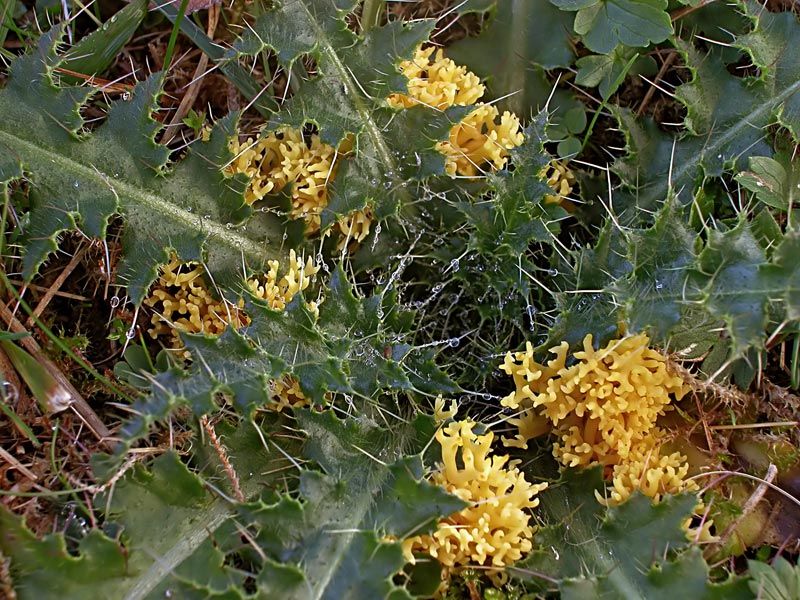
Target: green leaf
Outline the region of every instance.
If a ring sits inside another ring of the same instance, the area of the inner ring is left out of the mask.
[[[574,31],[582,36],[584,44],[592,51],[601,54],[608,54],[618,45],[633,47],[643,47],[664,41],[672,32],[672,28],[666,0],[551,0],[551,3],[566,11],[577,11],[574,22]]]
[[[268,557],[257,579],[260,592],[279,600],[315,598],[324,599],[378,599],[402,592],[391,580],[405,562],[398,543],[390,541],[386,536],[398,538],[429,529],[438,519],[464,507],[464,503],[438,487],[422,480],[423,468],[420,454],[436,428],[429,417],[420,416],[410,423],[396,423],[388,430],[363,417],[341,421],[330,412],[322,413],[302,411],[297,413],[299,425],[309,436],[304,455],[318,463],[324,472],[303,470],[300,476],[300,500],[275,497],[241,506],[241,520],[257,528],[256,541]]]
[[[64,54],[60,67],[88,75],[98,74],[106,70],[116,58],[120,51],[129,41],[147,13],[148,2],[144,0],[137,0],[125,6],[109,19],[98,29],[84,37]],[[78,79],[65,76],[63,79],[78,83]]]
[[[602,55],[591,55],[580,58],[575,62],[578,69],[575,81],[576,84],[588,87],[598,87],[602,98],[607,101],[616,91],[621,83],[616,83],[623,75],[626,65],[638,53],[634,50],[623,46],[617,46],[611,53]],[[653,57],[639,56],[628,71],[628,75],[635,76],[641,74],[652,76],[656,70]]]
[[[749,584],[751,592],[763,600],[789,600],[800,597],[800,567],[792,564],[781,556],[776,556],[771,565],[758,561],[748,559],[748,567],[753,580]]]
[[[754,156],[749,158],[749,170],[737,174],[736,178],[742,186],[754,193],[759,200],[769,206],[785,211],[795,204],[800,194],[800,163],[794,165],[790,155],[786,153],[777,153],[774,158],[762,156]]]
[[[106,122],[90,135],[78,135],[83,122],[78,111],[90,93],[90,87],[56,87],[51,83],[52,69],[61,62],[54,51],[59,31],[55,29],[42,36],[38,50],[14,60],[8,84],[0,92],[0,181],[5,182],[24,176],[30,182],[32,205],[23,261],[25,278],[31,278],[48,255],[57,249],[56,238],[61,231],[79,227],[88,237],[104,238],[109,218],[119,213],[125,221],[122,244],[124,254],[118,277],[127,284],[129,296],[138,304],[157,275],[157,267],[168,260],[171,248],[184,260],[202,260],[219,285],[228,287],[241,281],[243,257],[251,272],[262,272],[268,259],[277,257],[279,244],[266,245],[269,240],[282,240],[283,228],[276,217],[253,211],[243,204],[244,176],[226,177],[221,170],[230,158],[226,140],[234,132],[234,118],[226,118],[217,124],[209,142],[194,143],[187,157],[167,171],[168,150],[152,141],[160,126],[150,117],[159,89],[160,76],[154,75],[138,85],[131,100],[113,103]]]
[[[0,347],[6,354],[38,402],[43,412],[47,415],[62,411],[69,407],[72,400],[70,395],[42,364],[35,359],[32,355],[9,340],[0,339]]]
[[[559,580],[559,588],[564,599],[607,598],[624,598],[634,600],[667,599],[682,591],[687,598],[746,598],[744,582],[735,580],[719,586],[709,583],[707,566],[699,550],[693,549],[672,561],[663,559],[667,550],[674,551],[687,545],[686,535],[681,525],[691,514],[697,500],[693,495],[667,496],[659,504],[653,504],[650,498],[637,493],[621,506],[607,509],[598,502],[593,492],[603,490],[600,468],[585,470],[566,470],[560,481],[543,494],[540,508],[548,525],[537,531],[536,540],[539,548],[509,570],[514,577],[539,584],[530,573],[542,573]]]

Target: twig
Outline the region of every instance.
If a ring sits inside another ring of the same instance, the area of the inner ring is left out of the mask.
[[[39,318],[50,302],[69,276],[81,261],[87,250],[88,246],[82,246],[74,255],[70,261],[47,290],[47,291],[34,309],[26,324],[26,328],[31,328],[34,324],[36,319]]]
[[[674,22],[700,9],[715,1],[713,0],[705,0],[699,4],[695,6],[686,6],[682,8],[676,10],[670,13],[670,17],[672,22]]]
[[[245,502],[245,497],[241,489],[239,479],[229,459],[227,452],[218,437],[213,427],[209,421],[207,416],[203,416],[200,420],[201,424],[208,435],[211,442],[223,466],[225,472],[231,485],[234,495],[239,502]]]
[[[36,475],[26,467],[19,462],[16,458],[4,449],[5,448],[0,447],[0,458],[2,458],[7,462],[14,468],[27,477],[33,481],[35,481],[38,479]]]
[[[95,87],[108,94],[120,93],[124,93],[132,91],[134,87],[133,85],[114,82],[94,76],[88,75],[62,67],[55,67],[55,71],[84,80],[90,86]]]
[[[657,88],[658,82],[662,79],[666,72],[675,60],[677,56],[677,52],[673,51],[664,59],[663,63],[654,80],[648,89],[637,111],[636,116],[638,117],[643,114],[644,110],[651,100]]]
[[[50,288],[47,287],[25,282],[21,280],[11,279],[9,277],[9,282],[15,285],[22,286],[27,286],[28,289],[47,292]],[[54,295],[65,298],[74,300],[83,301],[83,302],[92,300],[92,298],[59,290],[54,292]]]
[[[710,426],[710,430],[728,430],[751,429],[763,428],[782,427],[795,427],[799,425],[798,421],[778,421],[780,422],[757,423],[740,424],[730,425],[720,425]]]
[[[107,445],[110,432],[99,417],[56,365],[46,356],[37,342],[31,335],[26,335],[17,342],[37,360],[71,396],[73,400],[71,406],[75,412],[86,424],[99,440]],[[0,301],[0,317],[12,332],[19,333],[29,333],[27,329],[19,322],[11,311],[4,303]]]
[[[200,84],[202,80],[201,74],[205,73],[209,60],[208,54],[203,53],[200,57],[192,78],[192,82],[184,95],[171,120],[166,126],[164,135],[161,141],[162,145],[166,145],[170,143],[177,134],[178,126],[194,104],[200,89]],[[214,34],[217,26],[220,12],[220,6],[215,4],[208,10],[208,20],[207,35],[213,41]]]
[[[775,465],[770,463],[766,474],[763,480],[758,486],[744,505],[740,514],[733,522],[732,521],[721,535],[717,543],[719,546],[723,546],[728,540],[736,529],[741,523],[755,508],[763,498],[770,486],[770,485],[777,475],[778,470]]]

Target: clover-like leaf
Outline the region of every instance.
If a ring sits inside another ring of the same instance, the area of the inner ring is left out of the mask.
[[[671,18],[666,11],[667,0],[550,0],[552,4],[565,11],[577,11],[574,22],[574,31],[581,36],[585,45],[594,52],[607,55],[618,45],[633,47],[643,47],[664,41],[672,32]]]

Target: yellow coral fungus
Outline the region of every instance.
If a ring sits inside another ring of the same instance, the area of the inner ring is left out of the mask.
[[[242,173],[248,176],[250,181],[245,192],[245,200],[248,205],[263,199],[266,195],[280,192],[287,184],[296,180],[307,159],[308,149],[299,130],[285,128],[254,140],[250,137],[243,144],[236,137],[230,140],[229,147],[234,156],[226,171],[232,174]]]
[[[533,360],[533,347],[528,343],[525,352],[507,355],[501,368],[514,379],[516,390],[502,400],[502,405],[520,411],[510,422],[518,428],[514,439],[503,439],[507,446],[526,448],[528,440],[551,431],[556,435],[552,454],[566,467],[604,465],[606,478],[610,483],[606,496],[596,494],[600,503],[613,506],[625,502],[636,489],[658,503],[665,494],[699,491],[697,484],[686,478],[689,467],[686,457],[680,453],[663,451],[666,433],[656,425],[657,418],[664,414],[673,398],[680,399],[686,390],[682,377],[669,372],[666,357],[650,347],[648,335],[640,334],[611,341],[598,351],[593,348],[591,334],[585,337],[582,351],[574,353],[575,363],[567,368],[568,343],[564,343],[550,350],[556,357],[543,366]],[[690,529],[690,519],[683,525],[691,539],[711,540],[709,521],[696,530]]]
[[[197,263],[181,263],[176,257],[161,269],[160,275],[144,304],[154,309],[149,332],[154,339],[166,335],[171,336],[170,345],[178,350],[183,345],[177,332],[200,333],[212,336],[220,335],[228,325],[239,327],[250,322],[242,310],[243,304],[241,300],[235,305],[217,298],[208,287],[204,277],[205,269]],[[291,249],[288,268],[282,276],[279,271],[280,266],[277,260],[269,261],[270,270],[261,278],[254,278],[246,281],[250,291],[257,297],[267,302],[273,310],[283,310],[297,293],[306,289],[319,269],[310,257],[304,262]],[[308,305],[312,312],[317,311],[315,302]]]
[[[282,311],[298,292],[306,290],[319,269],[310,256],[303,264],[302,258],[298,259],[296,252],[291,249],[289,259],[289,266],[284,275],[279,278],[280,263],[276,260],[268,261],[269,270],[262,279],[255,278],[248,280],[247,284],[251,292],[257,297],[266,301],[273,310]],[[315,304],[310,307],[312,311],[316,310]]]
[[[153,309],[149,333],[154,339],[164,335],[170,336],[171,340],[170,345],[174,348],[183,347],[178,332],[199,333],[215,336],[221,334],[230,322],[241,324],[241,315],[238,307],[217,298],[210,292],[204,279],[205,269],[197,263],[182,263],[175,257],[167,265],[163,266],[160,275],[148,297],[144,300],[144,304]]]
[[[441,395],[438,395],[434,404],[434,419],[438,425],[454,418],[458,411],[458,404],[456,400],[451,399],[449,408],[445,408],[445,401]]]
[[[638,490],[655,501],[660,501],[663,495],[691,491],[698,491],[700,487],[692,480],[686,480],[689,467],[686,457],[679,452],[663,453],[663,431],[656,427],[646,438],[632,448],[625,461],[614,466],[610,478],[611,484],[606,498],[597,493],[598,500],[607,505],[617,505],[626,501],[634,491]]]
[[[432,481],[469,504],[466,508],[440,521],[434,533],[408,538],[403,544],[406,557],[413,562],[413,553],[424,553],[436,558],[445,568],[460,565],[483,565],[495,572],[518,560],[532,548],[532,539],[536,528],[530,524],[530,514],[525,511],[536,507],[539,502],[536,496],[548,484],[531,484],[507,455],[492,455],[491,446],[494,436],[491,432],[481,435],[472,432],[476,423],[459,420],[437,431],[436,438],[441,447],[443,465],[432,476]]]
[[[451,128],[448,140],[437,143],[436,149],[446,157],[445,169],[450,176],[460,175],[473,177],[484,173],[486,169],[501,169],[506,165],[510,150],[520,145],[524,139],[518,118],[510,112],[504,112],[501,117],[497,108],[492,105],[480,104],[461,121]]]
[[[408,80],[408,94],[393,94],[389,96],[388,103],[395,108],[409,108],[421,104],[442,110],[455,105],[472,105],[485,93],[485,87],[480,83],[480,79],[465,67],[456,65],[452,60],[445,58],[443,50],[432,47],[425,48],[419,47],[412,59],[400,62],[400,70]]]
[[[338,151],[331,146],[322,142],[318,135],[312,135],[307,143],[299,130],[285,128],[266,135],[255,141],[251,138],[242,144],[236,137],[229,142],[229,147],[235,156],[226,170],[232,174],[241,173],[247,175],[250,181],[245,192],[245,202],[252,204],[271,194],[277,194],[289,186],[291,202],[289,216],[293,219],[303,219],[306,223],[306,232],[311,235],[319,231],[321,223],[321,215],[329,201],[328,187],[335,176],[337,165],[337,157],[350,151],[355,141],[348,136],[341,144]],[[342,218],[336,225],[341,235],[358,244],[369,234],[372,220],[371,210],[365,209]]]
[[[273,403],[267,406],[278,413],[288,408],[299,408],[311,405],[310,401],[303,393],[297,380],[292,377],[286,377],[271,382],[271,388]]]
[[[373,216],[371,210],[369,208],[361,210],[357,210],[336,222],[340,233],[340,238],[338,248],[340,250],[351,243],[360,244],[369,234],[371,228]]]
[[[648,347],[649,339],[645,333],[611,341],[601,350],[593,349],[591,335],[585,336],[583,350],[575,353],[576,364],[566,367],[568,348],[566,342],[551,350],[556,356],[544,366],[533,361],[533,349],[529,343],[525,352],[507,355],[501,368],[515,379],[516,390],[502,400],[503,406],[521,411],[521,422],[529,424],[534,418],[529,413],[545,416],[553,427],[558,439],[554,445],[554,456],[566,466],[585,466],[593,463],[615,464],[628,455],[633,445],[643,440],[673,398],[681,398],[685,391],[682,379],[668,371],[665,356]],[[521,432],[516,438],[503,440],[507,445],[525,448],[530,434]]]
[[[555,204],[556,203],[561,204],[568,200],[570,194],[572,193],[576,180],[574,173],[569,169],[567,165],[554,159],[539,172],[539,177],[544,179],[555,193],[544,196],[545,203]]]

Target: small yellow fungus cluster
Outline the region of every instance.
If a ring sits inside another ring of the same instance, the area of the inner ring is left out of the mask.
[[[217,299],[208,287],[203,266],[194,262],[183,263],[174,257],[167,265],[163,266],[159,277],[144,304],[153,309],[149,333],[153,339],[169,336],[171,348],[181,351],[181,355],[188,358],[178,332],[219,336],[230,325],[236,328],[249,324],[249,319],[243,311],[244,302],[240,299],[237,304]],[[266,302],[272,310],[282,311],[298,292],[306,290],[320,269],[309,256],[305,262],[291,249],[288,270],[281,276],[279,260],[268,261],[269,271],[261,278],[252,278],[247,281],[248,288],[254,296]],[[279,411],[287,407],[303,406],[309,404],[295,379],[287,377],[271,383],[272,395],[278,404],[272,407]],[[318,314],[318,302],[311,302],[306,305],[312,313]]]
[[[508,446],[526,448],[529,440],[550,431],[557,437],[552,452],[558,461],[569,467],[605,466],[607,478],[611,483],[608,497],[600,500],[607,504],[620,504],[636,489],[658,502],[663,495],[699,489],[694,482],[686,480],[688,466],[686,457],[679,453],[661,453],[665,434],[656,424],[656,420],[667,411],[673,398],[680,399],[687,390],[682,378],[669,372],[666,357],[649,347],[649,339],[645,333],[611,341],[598,351],[593,348],[591,334],[585,337],[582,351],[574,353],[575,363],[567,367],[568,346],[566,342],[551,350],[555,358],[542,365],[535,362],[531,345],[527,345],[526,351],[507,355],[501,368],[514,378],[516,390],[502,400],[502,405],[520,412],[510,422],[517,426],[517,436],[503,441]]]
[[[276,412],[281,412],[288,408],[301,408],[310,405],[310,401],[304,394],[301,389],[297,380],[292,377],[284,377],[284,378],[272,381],[271,386],[272,397],[275,403],[268,407]]]
[[[322,212],[328,204],[328,186],[335,176],[338,156],[346,152],[352,142],[346,140],[338,151],[331,146],[322,142],[318,135],[311,135],[308,143],[299,129],[283,128],[256,139],[248,138],[244,143],[233,137],[228,146],[235,157],[226,169],[230,174],[243,173],[251,179],[245,193],[245,202],[253,204],[268,195],[279,193],[289,186],[291,201],[290,218],[305,220],[307,234],[319,232]],[[366,209],[354,213],[340,220],[338,227],[342,234],[359,243],[368,235],[372,220],[370,211]]]
[[[545,180],[545,181],[555,193],[544,197],[545,203],[552,204],[565,204],[565,200],[571,206],[568,199],[573,190],[576,180],[575,176],[571,169],[565,164],[557,160],[553,160],[540,171],[539,177]]]
[[[484,173],[487,168],[502,169],[508,160],[509,151],[522,143],[524,138],[518,117],[509,112],[500,113],[495,106],[476,102],[483,96],[485,89],[477,76],[443,56],[442,49],[435,52],[433,47],[423,48],[419,47],[412,60],[401,62],[400,70],[408,79],[408,94],[392,94],[388,99],[388,103],[395,108],[408,108],[420,104],[443,110],[452,106],[466,106],[475,105],[475,110],[469,113],[463,120],[452,127],[448,140],[437,143],[437,150],[446,157],[446,172],[452,176],[459,175],[473,177]]]
[[[401,71],[408,80],[407,86],[408,94],[391,94],[387,100],[393,108],[410,108],[420,104],[443,110],[452,106],[465,106],[474,104],[483,96],[485,89],[476,75],[463,66],[458,66],[450,59],[445,58],[443,50],[432,46],[425,48],[419,47],[411,60],[402,61],[399,66]]]
[[[288,303],[293,299],[296,294],[307,289],[320,269],[309,256],[303,263],[302,258],[298,258],[294,250],[290,250],[289,267],[281,278],[279,271],[280,263],[276,260],[268,261],[269,270],[262,279],[254,278],[248,280],[247,284],[253,295],[262,300],[266,301],[273,310],[283,311]],[[317,313],[317,303],[312,302],[307,305],[312,312]]]
[[[432,474],[431,480],[469,504],[466,508],[440,521],[437,528],[432,534],[412,537],[404,541],[403,547],[407,560],[414,562],[413,553],[425,553],[438,560],[446,569],[459,565],[479,565],[488,567],[491,573],[498,573],[506,566],[518,560],[532,548],[532,541],[536,528],[530,524],[530,514],[526,511],[539,505],[538,495],[548,484],[531,484],[507,455],[493,455],[490,448],[495,435],[490,432],[480,436],[472,431],[475,423],[468,421],[456,421],[440,429],[435,436],[441,447],[442,463],[440,469]]]
[[[178,332],[199,333],[211,336],[220,335],[230,323],[241,325],[241,316],[238,307],[215,297],[208,288],[205,279],[205,269],[196,262],[182,263],[175,257],[168,264],[163,266],[159,277],[144,304],[153,309],[149,333],[153,339],[169,335],[173,349],[183,347]]]
[[[617,505],[626,501],[634,490],[638,490],[658,503],[665,494],[674,494],[685,491],[699,491],[699,486],[692,480],[686,481],[689,466],[685,456],[678,452],[662,453],[662,447],[665,436],[664,431],[656,427],[651,434],[640,443],[633,447],[626,460],[614,466],[611,477],[611,485],[606,498],[597,494],[598,500],[607,505]]]

